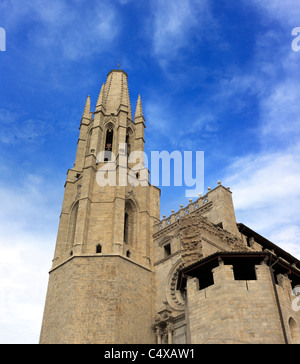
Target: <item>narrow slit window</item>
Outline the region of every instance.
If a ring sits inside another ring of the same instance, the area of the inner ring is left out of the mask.
[[[124,243],[127,244],[128,244],[128,214],[129,213],[125,212],[124,221]]]
[[[108,129],[106,134],[105,151],[105,156],[104,160],[107,161],[111,161],[112,148],[113,142],[113,131],[112,129]]]
[[[127,153],[128,158],[131,152],[130,137],[127,133],[126,138]]]
[[[101,244],[98,244],[96,247],[96,252],[97,254],[102,253],[102,248]]]

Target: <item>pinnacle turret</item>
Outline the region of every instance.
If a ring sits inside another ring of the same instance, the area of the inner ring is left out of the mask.
[[[135,118],[136,119],[140,117],[144,117],[143,112],[141,97],[139,94],[136,107]]]
[[[97,112],[102,105],[104,107],[105,100],[104,99],[104,92],[105,84],[103,83],[100,91],[96,107],[96,110]]]
[[[88,96],[86,102],[82,118],[90,119],[91,107],[91,103],[90,96]]]

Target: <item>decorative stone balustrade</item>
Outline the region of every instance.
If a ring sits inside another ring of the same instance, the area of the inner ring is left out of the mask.
[[[176,214],[174,210],[170,211],[173,213],[167,218],[164,214],[162,220],[154,224],[154,233],[156,233],[164,229],[174,223],[178,221],[180,217],[184,217],[192,213],[208,203],[209,202],[207,196],[200,197],[202,196],[200,195],[198,199],[194,202],[193,203],[191,198],[189,201],[189,204],[185,207],[182,206],[184,205],[180,205],[180,209]]]

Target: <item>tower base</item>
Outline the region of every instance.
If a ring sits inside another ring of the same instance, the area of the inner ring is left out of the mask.
[[[96,255],[94,256],[74,256],[50,272],[49,282],[40,340],[40,344],[132,344],[155,343],[155,336],[151,325],[154,315],[152,284],[153,274],[151,270],[135,263],[124,257],[117,255]]]

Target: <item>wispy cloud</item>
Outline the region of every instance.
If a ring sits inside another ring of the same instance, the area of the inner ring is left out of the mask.
[[[199,139],[206,140],[211,139],[219,130],[219,125],[218,112],[213,113],[203,109],[192,107],[181,107],[180,111],[183,116],[181,124],[178,120],[178,105],[175,98],[173,99],[165,95],[163,100],[153,97],[144,102],[144,110],[147,117],[147,123],[149,123],[149,131],[147,147],[153,150],[157,150],[168,149],[169,151],[178,150],[199,150]],[[185,119],[189,121],[187,125]]]
[[[50,239],[52,244],[54,236],[52,238],[43,234],[39,235],[33,234],[17,234],[11,233],[2,237],[0,242],[1,250],[0,273],[0,341],[3,344],[18,344],[22,343],[34,344],[38,343],[43,311],[44,302],[46,295],[48,276],[47,272],[50,268],[49,263],[52,257],[52,251],[49,249]],[[3,244],[2,239],[7,241]]]
[[[47,272],[50,268],[56,236],[56,228],[58,223],[59,203],[55,189],[43,176],[28,174],[22,176],[21,181],[17,188],[5,186],[1,182],[0,189],[1,208],[0,215],[0,246],[1,250],[0,273],[0,343],[34,343],[38,342],[48,278]]]
[[[270,153],[259,153],[240,158],[236,158],[235,162],[227,169],[227,173],[224,179],[231,187],[238,220],[248,225],[258,232],[273,240],[274,243],[282,244],[287,247],[288,242],[293,249],[289,252],[299,255],[300,251],[299,233],[300,219],[298,212],[300,201],[300,172],[299,168],[300,162],[300,144],[286,151]],[[284,234],[285,230],[289,232],[288,236]]]
[[[35,0],[28,2],[20,1],[4,0],[0,6],[0,10],[5,17],[7,26],[12,32],[21,29],[27,34],[27,39],[32,48],[36,46],[43,48],[47,55],[54,57],[62,57],[72,60],[84,59],[89,58],[106,50],[117,35],[119,31],[119,23],[117,20],[115,7],[108,1],[102,1],[100,7],[98,2],[89,2],[85,1],[76,3],[64,0],[54,0],[48,3],[41,0]],[[27,27],[30,21],[37,26]]]
[[[265,33],[257,35],[252,62],[247,73],[243,75],[240,71],[232,73],[232,78],[222,81],[219,96],[224,100],[235,97],[239,99],[239,90],[246,95],[254,95],[256,100],[257,117],[253,122],[253,135],[257,148],[250,150],[247,155],[240,156],[236,155],[233,161],[228,164],[224,178],[231,187],[238,221],[243,222],[299,258],[300,258],[300,221],[298,210],[300,203],[300,189],[299,185],[300,175],[300,146],[299,142],[300,130],[300,108],[299,103],[300,95],[299,86],[300,78],[297,69],[299,62],[299,55],[291,51],[290,45],[289,30],[296,18],[295,14],[299,13],[299,5],[294,1],[258,1],[254,1],[260,11],[265,10],[260,14],[266,19],[277,19],[283,26],[270,29]],[[240,102],[248,103],[247,98],[242,98]]]
[[[265,11],[264,15],[268,15],[271,20],[277,19],[284,26],[290,27],[293,23],[295,27],[299,24],[300,12],[299,4],[298,0],[287,0],[283,1],[279,0],[271,0],[273,1],[265,0],[253,0],[253,3],[259,8]]]
[[[233,163],[228,165],[225,180],[232,187],[234,200],[238,219],[281,246],[299,258],[300,254],[299,228],[300,220],[297,211],[300,204],[299,172],[300,160],[299,156],[300,114],[299,100],[300,94],[298,84],[300,80],[295,70],[296,56],[285,44],[276,49],[276,64],[267,54],[271,55],[274,37],[270,36],[265,39],[258,38],[253,59],[254,65],[251,72],[246,75],[236,75],[229,83],[228,92],[235,93],[239,84],[244,91],[256,95],[257,115],[253,128],[258,147],[256,151],[252,150],[246,156],[236,157]]]
[[[205,23],[208,17],[210,17],[208,2],[205,0],[201,1],[189,0],[185,1],[175,0],[171,2],[167,2],[163,0],[154,0],[152,3],[153,19],[152,38],[154,54],[160,59],[161,64],[164,64],[177,56],[181,50],[188,49],[193,38],[198,40],[201,36],[201,29],[205,28],[200,26]]]
[[[263,100],[262,99],[261,108],[263,122],[261,130],[262,139],[267,138],[272,138],[273,143],[278,143],[277,147],[281,147],[282,142],[286,141],[290,143],[296,139],[294,138],[299,138],[300,132],[300,105],[299,101],[300,95],[299,84],[299,80],[294,80],[288,79],[276,87],[269,97]]]
[[[118,1],[121,5],[125,5],[133,2],[137,0],[118,0]]]
[[[53,130],[52,126],[41,120],[36,120],[24,118],[24,115],[11,111],[7,109],[0,109],[0,143],[8,145],[13,145],[21,143],[31,143],[29,144],[39,143],[39,144],[43,143],[44,138],[47,134]]]

